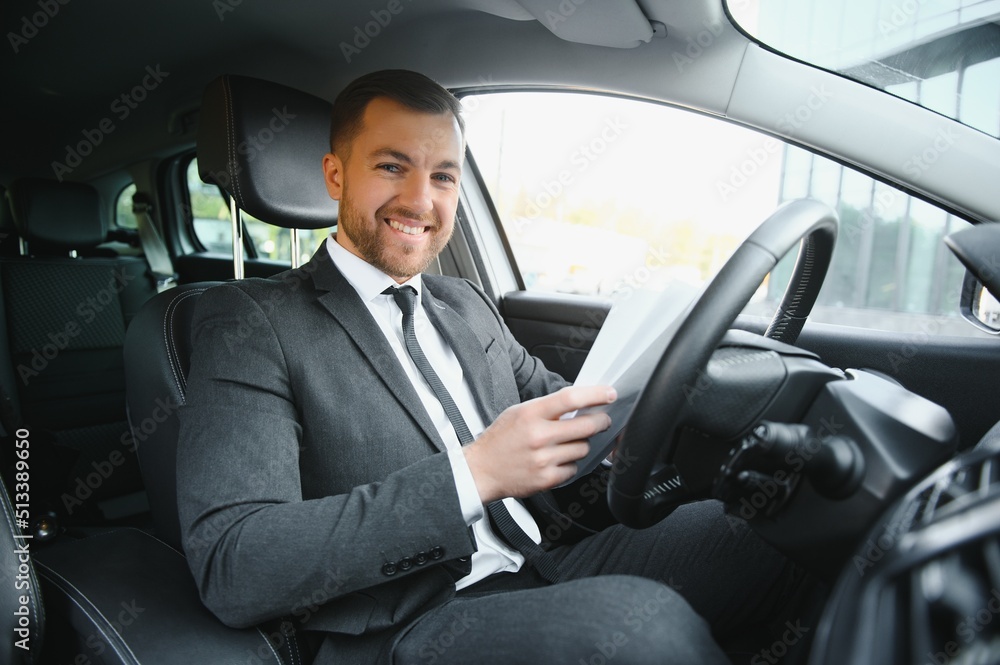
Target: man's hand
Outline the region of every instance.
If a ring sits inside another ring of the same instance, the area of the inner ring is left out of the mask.
[[[577,470],[576,461],[584,457],[589,449],[587,438],[610,427],[610,417],[603,413],[579,415],[571,419],[559,420],[562,415],[582,408],[612,403],[617,396],[613,388],[606,386],[570,386],[548,395],[507,408],[474,442],[463,449],[483,504],[507,497],[525,497],[561,484],[573,477]]]

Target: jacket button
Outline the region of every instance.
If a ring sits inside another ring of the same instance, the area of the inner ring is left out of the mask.
[[[439,546],[431,549],[429,554],[431,558],[435,560],[440,559],[444,556],[444,549]]]
[[[397,571],[397,566],[393,563],[387,563],[383,565],[381,570],[384,575],[389,576],[393,576]]]
[[[412,568],[413,564],[412,560],[408,557],[404,557],[397,562],[398,569],[405,572]]]
[[[426,552],[421,551],[414,555],[413,560],[416,565],[421,566],[427,563],[429,557]]]

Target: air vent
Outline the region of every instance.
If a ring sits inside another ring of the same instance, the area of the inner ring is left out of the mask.
[[[985,459],[963,465],[957,464],[947,465],[936,474],[921,484],[912,499],[906,500],[902,503],[891,521],[897,524],[895,533],[904,533],[926,527],[971,504],[981,500],[990,494],[992,488],[1000,483],[1000,464],[990,455]]]
[[[1000,453],[983,450],[970,452],[944,465],[907,494],[869,536],[839,580],[820,627],[810,663],[817,665],[849,662],[855,665],[912,664],[947,665],[1000,663]]]
[[[1000,663],[1000,539],[993,535],[954,549],[904,572],[883,588],[879,604],[882,609],[878,614],[883,626],[875,633],[893,637],[882,646],[889,649],[882,657],[886,663]]]

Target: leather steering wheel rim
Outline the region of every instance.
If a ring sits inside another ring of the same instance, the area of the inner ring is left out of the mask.
[[[781,303],[767,331],[767,336],[788,343],[794,342],[812,308],[828,269],[836,239],[838,224],[836,212],[826,204],[808,198],[784,203],[762,223],[740,246],[701,294],[665,350],[633,408],[627,424],[621,434],[615,454],[628,462],[614,465],[608,484],[608,505],[613,515],[625,526],[643,528],[653,525],[682,504],[702,497],[671,491],[669,500],[654,490],[651,475],[658,459],[670,465],[676,449],[674,433],[684,418],[687,388],[693,387],[719,343],[770,271],[797,244],[801,245],[795,268]]]

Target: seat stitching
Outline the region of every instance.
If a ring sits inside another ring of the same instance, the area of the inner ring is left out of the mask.
[[[125,527],[110,531],[95,534],[87,536],[87,540],[90,540],[102,537],[108,537],[123,532],[135,532],[156,542],[166,547],[176,555],[187,561],[182,553],[172,546],[164,541],[159,539],[140,529],[133,527]]]
[[[243,208],[243,200],[240,188],[239,177],[239,172],[235,148],[235,120],[233,112],[232,94],[228,76],[223,81],[224,89],[226,96],[226,110],[227,128],[229,136],[228,146],[230,154],[228,156],[232,162],[229,165],[232,177],[230,179],[234,185],[238,207]]]
[[[168,544],[141,530],[133,527],[125,527],[127,528],[96,534],[88,538],[95,538],[111,536],[122,532],[129,531],[137,533],[167,547],[173,553],[186,562],[186,558],[177,550]],[[282,660],[265,635],[259,627],[255,627],[258,633],[262,636],[276,658],[278,665],[284,665]],[[297,642],[293,633],[292,638],[288,641],[296,650],[293,656],[298,656]],[[55,575],[59,575],[50,568],[46,567],[48,571]],[[298,657],[297,662],[302,665],[302,658]],[[291,665],[295,665],[296,661],[294,659]],[[64,579],[60,575],[60,579]]]
[[[33,584],[33,592],[30,597],[33,611],[36,611],[37,604],[37,611],[41,616],[41,620],[36,619],[36,627],[41,629],[44,625],[45,621],[45,607],[40,601],[40,595],[41,587],[35,572],[34,565],[29,566],[29,575]],[[29,662],[33,662],[30,650],[29,651]]]
[[[171,351],[172,347],[171,340],[171,332],[170,327],[171,319],[170,314],[177,299],[186,294],[181,294],[181,296],[175,296],[168,305],[167,310],[163,318],[163,339],[169,366],[176,386],[179,392],[181,390]]]
[[[50,567],[41,562],[38,562],[39,566],[44,569],[47,573],[58,579],[71,589],[92,608],[95,613],[111,627],[113,634],[119,638],[124,648],[132,658],[132,662],[139,665],[139,661],[120,633],[113,628],[113,624],[108,619],[93,602],[88,599],[75,585]],[[126,659],[115,643],[100,624],[96,624],[98,629],[107,639],[108,644],[113,648],[124,663]],[[86,615],[90,616],[86,608],[80,604],[79,600],[71,594],[67,593],[67,597],[83,611]],[[67,591],[64,587],[62,591]]]
[[[177,373],[180,379],[181,385],[180,394],[182,401],[185,398],[187,385],[186,376],[182,370],[182,364],[180,358],[180,354],[177,350],[177,344],[173,341],[174,337],[174,331],[173,320],[179,306],[178,302],[177,305],[172,309],[170,314],[171,324],[169,329],[171,338],[170,356],[177,366]],[[200,295],[207,291],[207,287],[188,291],[186,295],[192,294]]]
[[[98,625],[97,629],[105,639],[106,643],[109,644],[123,662],[127,662],[127,659],[104,629]],[[122,641],[125,648],[135,664],[139,665],[139,662],[135,655],[127,645],[121,635],[115,632]],[[72,596],[67,596],[86,616],[87,612],[77,599]],[[101,615],[105,620],[105,616]]]
[[[109,644],[123,662],[128,661],[104,629],[99,626],[97,628],[104,638],[107,644]],[[136,665],[140,665],[138,660],[134,654],[124,641],[120,634],[116,632],[115,633],[122,641],[125,648],[135,664]],[[75,597],[67,595],[72,602],[83,611],[85,615],[88,614],[86,610]],[[105,620],[107,619],[101,615]]]
[[[302,659],[299,653],[297,642],[297,636],[293,627],[290,635],[286,636],[290,647],[290,653],[293,659],[292,665],[303,665]]]
[[[13,506],[8,507],[8,501],[6,497],[0,497],[0,506],[2,506],[6,523],[15,543],[17,542],[17,532],[15,529],[14,517],[10,511],[13,510]],[[29,597],[35,622],[35,627],[40,629],[41,625],[39,621],[38,614],[36,594],[40,589],[35,579],[35,585]],[[33,660],[29,649],[29,661]],[[32,568],[29,564],[29,574]]]
[[[179,380],[178,390],[183,401],[186,393],[186,377],[183,372],[179,353],[176,349],[177,346],[174,340],[174,329],[173,322],[175,314],[179,306],[179,301],[189,294],[201,295],[207,289],[198,289],[187,292],[183,294],[173,301],[168,309],[168,315],[170,324],[167,328],[169,337],[168,350],[168,357],[171,363],[171,368],[175,375],[175,380]]]
[[[265,634],[259,627],[255,627],[255,629],[262,637],[274,656],[277,664],[280,665],[284,665],[282,660],[268,638]]]
[[[205,292],[207,288],[190,290],[175,296],[168,305],[163,322],[164,342],[167,352],[168,360],[175,384],[183,401],[186,389],[186,381],[181,370],[179,360],[175,358],[175,344],[173,338],[173,321],[178,304],[181,300],[190,296],[196,296]]]

